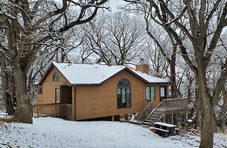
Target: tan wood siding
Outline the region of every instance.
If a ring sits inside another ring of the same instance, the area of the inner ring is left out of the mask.
[[[60,86],[63,85],[69,85],[68,81],[61,75],[55,67],[53,67],[53,68],[50,72],[47,77],[42,84],[42,95],[37,95],[37,104],[42,104],[55,103],[55,88],[59,88],[59,89],[61,93]],[[57,73],[59,77],[59,81],[57,82],[52,81],[54,73]]]
[[[145,98],[145,86],[155,86],[155,98],[153,103],[153,107],[157,106],[160,102],[160,90],[159,86],[167,86],[167,98],[168,96],[168,84],[146,84],[140,79],[126,70],[125,70],[112,77],[106,81],[101,85],[91,86],[93,85],[85,86],[77,86],[79,87],[73,86],[69,88],[71,88],[72,106],[72,120],[79,120],[117,115],[124,114],[129,114],[139,112],[143,109],[148,102]],[[69,85],[69,83],[58,71],[54,66],[45,79],[42,84],[42,95],[38,95],[38,88],[37,91],[37,104],[42,104],[55,103],[55,88],[59,88],[62,93],[65,91],[61,91],[62,85]],[[123,78],[128,79],[131,85],[131,107],[127,108],[117,109],[117,83]],[[57,82],[52,81],[54,73],[57,73],[59,77],[59,81]],[[67,88],[66,92],[70,92]],[[64,102],[62,99],[60,103]],[[61,94],[61,100],[63,95]]]
[[[144,82],[143,82],[128,72],[126,71],[122,71],[113,77],[108,80],[109,81],[104,82],[102,86],[96,86],[78,87],[76,91],[76,119],[78,120],[101,117],[133,113],[140,112],[143,108],[145,104],[145,86]],[[117,109],[117,87],[118,81],[122,79],[123,78],[124,78],[128,79],[131,85],[131,106],[132,107],[128,108]]]

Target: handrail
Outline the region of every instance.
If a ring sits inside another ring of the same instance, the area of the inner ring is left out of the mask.
[[[147,118],[154,113],[157,109],[158,107],[159,109],[159,107],[163,102],[162,100],[151,112],[146,118]]]
[[[33,104],[33,106],[53,106],[51,105],[55,106],[59,106],[58,105],[60,106],[64,104],[56,103],[49,103],[47,104]]]
[[[150,101],[144,108],[139,114],[138,112],[137,119],[137,120],[141,120],[142,116],[144,115],[145,111],[152,107],[153,101]]]
[[[163,106],[163,108],[176,107],[187,108],[188,103],[187,98],[172,98],[168,99],[165,99],[158,104],[158,106],[156,106],[146,118],[146,119],[150,117],[158,108],[162,108]]]
[[[187,108],[188,104],[188,102],[187,98],[173,98],[169,99],[164,99],[163,102],[162,107],[167,107],[165,108],[172,107],[176,107]]]
[[[49,104],[37,104],[33,105],[33,116],[36,117],[45,116],[60,117],[64,118],[71,119],[72,111],[72,105],[70,104],[57,104],[51,103]]]

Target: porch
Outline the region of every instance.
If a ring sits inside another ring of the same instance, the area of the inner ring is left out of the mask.
[[[45,104],[33,105],[33,117],[49,117],[47,116],[53,117],[57,117],[66,119],[71,120],[72,120],[72,104],[59,104],[53,103],[51,104]]]

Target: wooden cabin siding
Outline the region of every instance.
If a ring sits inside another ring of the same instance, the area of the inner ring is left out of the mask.
[[[53,67],[48,74],[42,82],[42,85],[37,87],[42,87],[42,95],[38,94],[38,88],[37,91],[37,104],[46,104],[55,103],[55,88],[59,88],[59,92],[60,99],[65,97],[73,99],[71,100],[68,99],[64,101],[60,100],[61,103],[65,103],[72,104],[71,111],[72,109],[72,114],[68,115],[67,117],[73,120],[79,120],[95,118],[110,116],[129,114],[134,113],[141,112],[143,109],[149,102],[145,97],[146,91],[145,86],[155,86],[155,98],[153,102],[153,107],[156,107],[160,102],[160,86],[166,86],[167,90],[167,98],[168,96],[168,84],[164,83],[156,84],[145,84],[145,82],[126,70],[124,70],[118,73],[104,82],[100,85],[76,86],[71,86],[69,82],[65,78],[55,67]],[[117,109],[117,85],[119,81],[124,78],[130,81],[131,87],[131,108],[125,108]],[[53,77],[54,73],[57,73],[59,77],[59,81],[57,82],[53,81]],[[67,90],[61,91],[63,85],[66,86],[70,86]],[[60,94],[65,92],[70,93],[72,94]],[[71,87],[71,91],[69,90]]]
[[[155,88],[155,100],[154,98],[152,107],[155,108],[160,102],[160,86],[166,86],[166,91],[167,95],[166,93],[168,99],[168,84],[150,84],[145,86],[154,86]],[[147,100],[147,105],[149,103]]]
[[[143,108],[145,104],[145,83],[133,75],[126,71],[123,71],[106,81],[100,86],[91,86],[77,87],[76,92],[76,119],[79,120],[93,118],[101,117],[118,115],[122,114],[126,114],[140,112]],[[117,86],[118,82],[123,78],[125,78],[130,81],[131,87],[131,106],[132,107],[128,108],[117,109]]]
[[[60,92],[60,86],[63,85],[69,85],[69,83],[55,67],[53,67],[53,68],[48,75],[42,84],[42,86],[38,86],[38,87],[42,87],[42,95],[40,95],[37,93],[38,94],[37,97],[37,104],[42,104],[55,103],[55,88],[59,88],[59,94]],[[55,82],[54,80],[53,82],[53,77],[54,73],[57,73],[59,77],[59,81]],[[61,100],[61,97],[60,98]]]

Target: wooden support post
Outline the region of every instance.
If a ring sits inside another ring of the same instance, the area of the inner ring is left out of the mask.
[[[172,112],[171,116],[172,114],[171,120],[171,124],[174,124],[174,116]]]
[[[186,126],[186,117],[187,119],[186,114],[187,112],[185,110],[184,115],[184,129]]]
[[[72,86],[72,108],[71,112],[72,110],[72,115],[71,120],[76,120],[76,87]]]
[[[39,107],[37,105],[37,117],[39,117]]]
[[[163,117],[163,122],[166,122],[166,115],[167,117],[166,113]]]
[[[114,116],[112,116],[112,121],[114,121]]]
[[[185,127],[187,128],[188,127],[188,123],[186,121],[188,118],[188,110],[186,110],[185,115],[186,113],[185,118]]]

